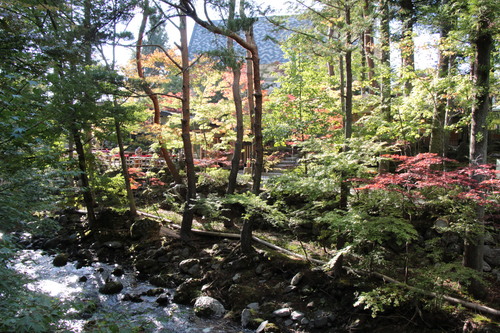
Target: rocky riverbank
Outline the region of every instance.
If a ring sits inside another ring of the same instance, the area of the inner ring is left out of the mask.
[[[237,240],[214,237],[197,236],[190,244],[182,243],[173,230],[168,236],[160,235],[161,224],[153,219],[142,218],[133,222],[130,216],[107,210],[99,214],[98,229],[89,230],[86,225],[85,216],[73,210],[66,210],[58,215],[57,219],[63,229],[56,235],[34,238],[25,246],[39,248],[56,255],[53,265],[63,265],[68,261],[77,261],[77,266],[84,267],[96,262],[108,263],[117,266],[99,292],[106,294],[118,294],[120,302],[142,302],[142,298],[155,295],[157,306],[163,306],[172,300],[176,303],[193,306],[197,316],[209,318],[222,318],[244,329],[261,332],[463,332],[463,314],[440,311],[427,312],[417,304],[411,304],[407,307],[401,306],[375,318],[367,311],[359,307],[354,307],[355,295],[370,284],[370,278],[347,274],[339,280],[319,267],[314,267],[305,261],[297,260],[263,247],[258,249],[250,256],[240,254]],[[148,281],[157,288],[142,294],[124,294],[119,281],[115,277],[126,271],[133,271],[138,280]],[[495,326],[477,327],[477,332],[495,332]],[[175,289],[173,297],[165,296],[163,288]]]

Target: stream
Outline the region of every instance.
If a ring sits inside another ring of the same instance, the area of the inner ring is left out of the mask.
[[[105,321],[117,325],[120,332],[155,332],[178,333],[234,333],[244,331],[222,319],[216,320],[198,318],[194,315],[191,307],[176,304],[171,302],[174,290],[165,289],[163,295],[149,296],[143,295],[149,290],[158,289],[147,282],[137,281],[133,272],[126,272],[120,277],[111,275],[116,266],[100,263],[95,263],[91,266],[84,267],[77,269],[74,262],[68,262],[64,267],[56,267],[52,264],[54,256],[45,255],[41,250],[21,250],[17,255],[11,266],[16,271],[25,275],[33,281],[26,286],[31,290],[47,294],[58,298],[62,301],[79,301],[91,305],[96,310],[82,316],[68,313],[68,318],[63,323],[71,333],[87,332],[84,326],[88,323]],[[125,288],[118,294],[106,295],[99,293],[99,287],[103,285],[108,277],[121,282]],[[123,299],[127,294],[132,295],[141,295],[142,302],[127,301]],[[159,296],[165,296],[169,299],[167,306],[159,306],[156,302]],[[140,331],[133,330],[137,327],[143,327]]]

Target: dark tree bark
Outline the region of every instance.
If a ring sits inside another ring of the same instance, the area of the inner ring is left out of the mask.
[[[90,228],[96,227],[96,218],[94,209],[95,201],[92,193],[88,176],[87,171],[84,146],[82,145],[81,135],[76,128],[72,128],[72,134],[74,143],[78,158],[78,164],[80,171],[80,178],[84,201],[87,211],[87,216]]]
[[[164,0],[162,1],[178,9],[191,18],[198,24],[211,32],[231,38],[237,43],[250,52],[251,56],[253,73],[253,83],[255,103],[253,129],[254,133],[255,153],[255,163],[253,173],[253,184],[252,191],[257,194],[260,190],[261,180],[263,168],[263,152],[262,119],[263,97],[261,84],[260,61],[258,48],[253,37],[253,33],[250,28],[248,31],[250,36],[248,41],[244,39],[236,32],[216,26],[210,22],[203,20],[199,17],[191,0],[181,0],[179,6],[171,2]]]
[[[182,78],[182,135],[185,159],[187,179],[187,195],[183,215],[180,234],[181,238],[185,241],[189,241],[191,237],[191,231],[194,213],[192,207],[196,198],[196,176],[195,172],[193,150],[190,133],[190,119],[191,115],[190,110],[190,79],[188,45],[186,19],[186,15],[181,15],[179,28],[181,40]]]
[[[146,81],[142,64],[142,53],[143,39],[147,21],[149,16],[148,10],[149,2],[150,1],[146,0],[144,6],[144,11],[143,16],[139,30],[138,39],[136,49],[136,61],[138,76],[143,80],[142,87],[145,92],[152,101],[154,110],[154,124],[160,124],[160,118],[161,112],[158,97],[154,92]],[[169,170],[176,184],[183,184],[182,179],[175,165],[172,160],[170,155],[160,135],[159,141],[161,154],[164,159]]]
[[[345,7],[345,20],[348,30],[346,37],[349,45],[346,45],[345,58],[345,103],[344,126],[344,138],[346,142],[343,148],[344,152],[349,150],[347,141],[352,137],[352,130],[353,118],[352,114],[353,106],[353,93],[352,89],[353,79],[352,65],[351,34],[349,30],[351,25],[351,11],[350,7]],[[347,209],[348,199],[350,189],[348,183],[343,181],[346,177],[346,173],[341,173],[339,208],[345,210]]]
[[[390,61],[390,27],[389,0],[382,0],[381,3],[381,51],[381,59],[383,70],[382,69],[381,90],[381,111],[386,121],[392,121],[391,110],[391,94]]]
[[[363,33],[363,43],[364,53],[366,64],[369,84],[371,88],[370,91],[372,93],[380,88],[377,81],[375,78],[374,46],[373,27],[371,24]],[[373,6],[369,0],[365,0],[363,13],[365,20],[370,20],[373,13]]]
[[[415,22],[416,22],[415,7],[413,1],[415,0],[399,0],[400,12],[400,16],[402,24],[402,29],[403,39],[401,44],[402,66],[406,72],[413,72],[415,69],[415,48],[413,38],[413,34]],[[412,89],[412,85],[411,80],[407,78],[403,80],[404,84],[404,91],[405,95],[409,95]]]
[[[128,172],[128,169],[126,161],[125,153],[121,128],[119,121],[115,118],[114,122],[115,126],[117,140],[119,151],[122,173],[124,178],[127,195],[128,202],[131,215],[134,217],[137,215],[137,210],[134,195],[130,183],[130,176]]]
[[[228,194],[233,194],[235,190],[237,182],[237,177],[240,166],[242,148],[243,146],[243,112],[241,92],[240,88],[241,66],[239,62],[235,61],[231,61],[231,64],[233,75],[232,91],[235,108],[236,118],[236,138],[231,165],[231,169],[228,180],[228,184],[226,192]],[[235,0],[231,0],[230,5],[229,18],[229,22],[234,21],[235,11]],[[230,54],[233,54],[234,47],[232,39],[228,38],[228,49]],[[225,226],[228,227],[232,226],[232,223]]]
[[[447,132],[445,128],[447,121],[446,117],[447,113],[447,108],[449,104],[449,99],[446,95],[445,91],[442,89],[436,92],[437,96],[435,103],[432,123],[430,143],[429,148],[429,152],[438,154],[445,157],[447,149]],[[450,57],[446,54],[446,50],[440,49],[439,54],[438,72],[437,74],[439,80],[445,79],[449,74],[451,65],[450,62]],[[447,24],[443,24],[441,27],[441,37],[443,40],[447,38],[451,27]]]
[[[492,15],[485,9],[478,19],[478,27],[472,42],[475,48],[474,79],[474,84],[476,88],[472,110],[470,132],[469,161],[471,165],[487,164],[487,147],[488,141],[487,122],[486,120],[491,108],[490,101],[490,83],[491,55],[493,48],[493,38],[490,26],[492,20],[486,15]],[[463,265],[481,272],[483,266],[484,230],[484,207],[480,206],[477,210],[476,218],[479,224],[479,232],[470,233],[466,236]],[[481,176],[476,176],[476,180],[481,180]]]

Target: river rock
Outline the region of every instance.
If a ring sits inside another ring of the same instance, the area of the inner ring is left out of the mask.
[[[68,254],[62,253],[57,255],[56,256],[53,260],[53,265],[56,267],[60,267],[65,266],[68,262]]]
[[[255,302],[249,304],[245,307],[252,310],[258,311],[260,307],[259,303]]]
[[[305,317],[304,313],[297,311],[293,311],[291,314],[291,319],[295,321],[300,321]]]
[[[289,308],[280,308],[282,309],[275,310],[273,313],[274,316],[282,318],[289,317],[291,313],[291,309]]]
[[[119,293],[123,289],[123,285],[121,282],[117,281],[109,281],[99,288],[99,291],[100,293],[109,295],[111,294],[115,294]]]
[[[489,246],[484,246],[484,260],[492,267],[500,267],[500,248],[492,248]]]
[[[251,318],[251,313],[250,309],[243,309],[242,313],[241,314],[241,326],[246,328],[249,323]]]
[[[140,295],[134,294],[132,295],[127,293],[127,295],[126,293],[122,299],[124,301],[129,301],[134,303],[138,303],[143,302],[143,300]]]
[[[314,320],[314,327],[317,328],[323,328],[327,326],[328,324],[328,318],[326,317],[319,317],[315,319]]]
[[[60,245],[61,241],[61,239],[58,235],[57,237],[49,239],[50,240],[45,241],[42,247],[42,249],[47,250],[56,248]]]
[[[170,304],[170,298],[168,294],[163,294],[156,299],[156,304],[157,302],[159,306],[168,306],[166,305]]]
[[[118,277],[123,275],[124,273],[124,269],[120,266],[118,266],[114,268],[112,272],[112,275],[117,276],[118,276]]]
[[[241,281],[242,275],[240,273],[236,273],[233,277],[232,279],[234,283],[239,283]]]
[[[256,330],[256,333],[260,333],[264,332],[265,329],[268,323],[268,321],[263,321],[258,327]]]
[[[490,272],[492,269],[490,265],[485,261],[483,261],[483,271],[486,272]]]
[[[199,288],[200,288],[202,284],[201,280],[195,279],[190,278],[176,288],[175,294],[173,299],[175,303],[188,305],[192,304],[192,300],[199,296],[201,292]]]
[[[282,331],[274,324],[267,321],[263,321],[256,330],[255,332],[258,333],[278,333]]]
[[[223,305],[217,300],[211,297],[207,296],[201,296],[196,299],[194,306],[194,312],[197,316],[201,317],[216,318],[220,318],[225,314],[225,309]]]
[[[297,286],[300,282],[302,280],[303,274],[299,272],[299,273],[296,274],[292,279],[290,284],[293,286]]]
[[[157,272],[159,268],[158,265],[156,261],[152,259],[140,259],[136,261],[135,266],[137,270],[141,273],[147,273],[145,274]]]
[[[130,228],[130,237],[135,240],[140,240],[138,239],[144,238],[153,237],[158,235],[161,227],[159,223],[153,220],[147,219],[142,219],[134,222]]]
[[[179,268],[181,272],[188,274],[195,277],[199,276],[201,271],[200,268],[200,261],[197,259],[188,259],[181,261],[179,264]]]

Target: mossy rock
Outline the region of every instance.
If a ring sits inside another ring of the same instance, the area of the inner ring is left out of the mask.
[[[201,280],[197,279],[189,279],[177,287],[173,300],[175,303],[187,305],[192,305],[195,299],[199,296],[201,296],[201,291],[200,289],[202,284]]]
[[[120,293],[123,288],[123,284],[121,282],[117,281],[109,281],[99,288],[99,291],[100,293],[108,295]]]
[[[56,267],[60,267],[65,266],[68,262],[68,254],[64,253],[60,253],[62,254],[58,254],[53,260],[53,265]]]
[[[228,295],[228,302],[230,306],[233,311],[240,311],[244,309],[248,304],[258,301],[264,296],[268,296],[268,288],[262,285],[255,287],[244,285],[238,284],[234,284],[229,288]]]

